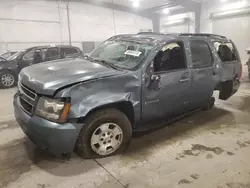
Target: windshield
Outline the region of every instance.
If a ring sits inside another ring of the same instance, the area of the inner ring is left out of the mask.
[[[11,61],[16,59],[19,55],[20,55],[25,51],[19,51],[17,52],[8,58],[7,57],[7,61]]]
[[[110,65],[113,66],[124,69],[128,69],[129,70],[134,68],[140,64],[148,54],[153,47],[151,44],[144,43],[140,43],[128,41],[123,41],[111,40],[103,43],[91,53],[90,58],[97,61],[101,61],[105,62]]]

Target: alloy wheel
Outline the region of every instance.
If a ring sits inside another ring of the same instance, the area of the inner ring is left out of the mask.
[[[116,151],[120,146],[122,142],[123,138],[123,132],[122,130],[117,124],[113,123],[107,123],[100,125],[93,133],[90,141],[92,150],[98,154],[104,156],[108,155]]]

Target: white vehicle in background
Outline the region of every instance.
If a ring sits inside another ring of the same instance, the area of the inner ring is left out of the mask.
[[[5,58],[3,59],[7,59],[11,56],[17,53],[18,52],[20,51],[18,50],[11,50],[7,51],[1,54],[0,57]]]

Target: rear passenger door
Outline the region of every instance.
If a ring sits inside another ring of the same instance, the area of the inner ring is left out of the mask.
[[[195,108],[204,105],[211,97],[216,86],[217,74],[214,70],[214,62],[212,53],[211,49],[209,45],[206,41],[202,40],[191,40],[190,42],[190,46],[192,62],[192,85],[191,89],[192,95],[192,108]]]

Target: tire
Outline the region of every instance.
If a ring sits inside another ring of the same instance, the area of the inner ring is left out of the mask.
[[[120,111],[116,109],[101,109],[87,116],[84,122],[84,125],[80,133],[76,143],[76,151],[81,157],[89,159],[94,158],[99,158],[106,157],[111,155],[115,155],[126,150],[131,140],[132,136],[132,127],[130,122],[126,115]],[[121,139],[119,142],[120,144],[118,148],[111,153],[101,154],[93,150],[102,146],[108,150],[107,148],[111,149],[109,145],[108,148],[104,143],[106,141],[111,143],[111,140],[105,140],[110,139],[108,135],[109,131],[105,133],[105,138],[104,142],[101,141],[102,136],[104,135],[104,131],[99,128],[104,125],[108,127],[107,131],[108,130],[112,130],[111,131],[110,135],[113,135],[112,131],[115,124],[117,130],[122,131],[122,135],[113,137],[114,142],[117,142],[116,138]],[[104,145],[96,144],[91,144],[92,140],[98,134],[98,142]],[[100,131],[101,137],[99,134]]]
[[[11,88],[15,86],[17,82],[17,78],[15,74],[12,72],[7,70],[3,70],[5,71],[0,72],[0,87],[3,88]],[[6,79],[9,79],[7,82]]]
[[[211,98],[207,103],[205,107],[204,106],[203,110],[209,110],[213,108],[215,104],[215,99],[216,98],[212,97]]]

